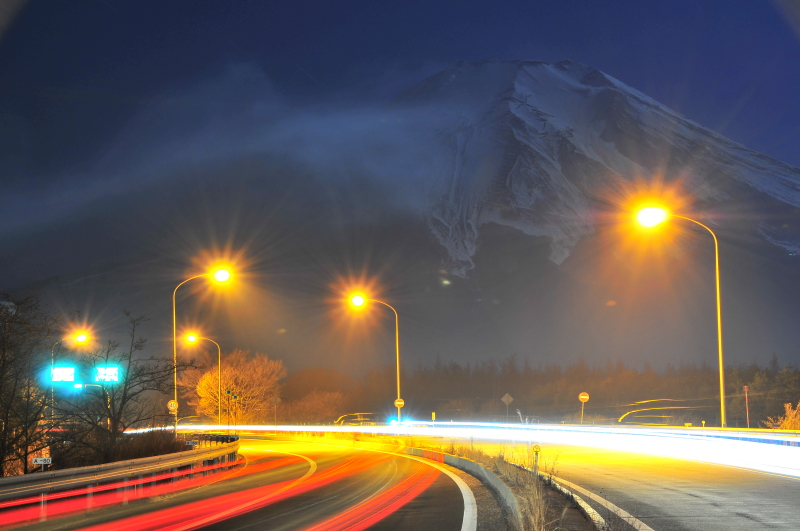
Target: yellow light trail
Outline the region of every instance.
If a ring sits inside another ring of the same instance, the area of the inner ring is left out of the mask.
[[[661,428],[636,426],[610,427],[604,426],[499,424],[487,423],[440,422],[410,420],[399,424],[384,426],[243,425],[237,428],[238,433],[287,432],[309,432],[339,434],[358,433],[376,435],[438,437],[449,439],[477,440],[540,444],[558,444],[609,449],[619,451],[689,460],[748,469],[800,478],[800,432],[777,430],[746,430],[711,428]],[[192,425],[183,429],[194,432],[216,431],[220,428],[215,425]]]

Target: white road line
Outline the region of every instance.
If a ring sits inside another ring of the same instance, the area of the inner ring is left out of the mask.
[[[410,455],[371,449],[358,447],[346,447],[338,445],[307,441],[300,441],[309,444],[314,444],[333,447],[375,452],[402,457],[418,461],[426,465],[436,468],[450,477],[460,489],[464,502],[464,511],[461,531],[477,531],[477,503],[471,490],[467,484],[458,476],[446,469],[429,460]]]
[[[461,531],[476,531],[477,527],[477,504],[473,494],[470,488],[460,477],[436,463],[426,459],[403,454],[394,454],[418,461],[438,469],[450,477],[457,485],[461,491],[464,502],[464,512]]]
[[[653,529],[640,520],[636,518],[629,513],[601,497],[575,484],[563,479],[553,476],[553,480],[560,484],[565,486],[572,490],[584,495],[595,501],[615,514],[621,519],[631,525],[638,531],[654,531]]]

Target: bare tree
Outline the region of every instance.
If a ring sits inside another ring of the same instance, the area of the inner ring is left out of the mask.
[[[106,374],[106,381],[86,384],[81,392],[63,401],[60,408],[80,444],[94,453],[99,462],[109,462],[117,459],[125,430],[147,423],[157,415],[159,395],[172,393],[173,361],[161,358],[141,356],[141,352],[145,349],[146,339],[139,336],[139,328],[148,319],[143,316],[133,316],[130,311],[124,311],[128,324],[128,340],[124,349],[120,349],[120,344],[110,340],[101,348],[84,356],[80,361],[83,374]],[[180,362],[178,369],[182,370],[193,366],[192,362]],[[109,367],[118,369],[118,371],[109,371]],[[115,373],[119,381],[113,381]]]
[[[286,370],[281,360],[272,360],[265,354],[258,353],[252,354],[247,351],[235,350],[231,353],[223,355],[221,389],[222,423],[239,424],[267,421],[272,410],[273,398],[279,395],[279,381],[286,376]],[[198,378],[195,390],[195,396],[190,399],[190,405],[194,406],[199,414],[216,419],[218,414],[218,367],[214,364]]]
[[[47,393],[42,390],[41,382],[49,365],[48,345],[58,330],[57,321],[42,309],[39,295],[29,294],[21,298],[16,298],[4,293],[0,297],[0,474],[28,472],[28,455],[46,448],[53,424],[47,422],[44,414],[49,402]]]

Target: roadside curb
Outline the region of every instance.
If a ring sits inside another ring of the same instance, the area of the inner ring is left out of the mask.
[[[512,517],[511,525],[517,530],[523,530],[521,514],[516,495],[496,474],[475,461],[440,452],[418,448],[407,448],[402,449],[404,453],[447,464],[470,474],[498,493],[501,502]]]
[[[550,486],[568,498],[573,500],[578,506],[580,510],[584,515],[594,526],[599,531],[609,531],[610,528],[604,518],[577,494],[558,483],[550,476],[546,474],[538,473],[538,477],[544,481]],[[526,467],[514,463],[510,463],[513,465],[532,474],[535,473]]]
[[[569,498],[574,500],[581,511],[592,523],[598,531],[607,531],[610,529],[604,518],[579,496],[573,492],[565,488],[550,478],[550,484],[553,488]],[[544,479],[543,475],[539,474],[540,478]]]
[[[502,502],[514,518],[513,526],[518,530],[522,529],[522,516],[516,496],[509,486],[505,483],[494,473],[482,465],[474,461],[449,454],[416,448],[405,448],[403,452],[447,464],[460,469],[474,476],[495,490],[500,496]],[[559,484],[549,476],[539,473],[539,478],[545,481],[556,490],[576,503],[579,509],[598,531],[609,531],[610,529],[604,518],[578,495]],[[531,470],[520,465],[509,463],[532,474]]]

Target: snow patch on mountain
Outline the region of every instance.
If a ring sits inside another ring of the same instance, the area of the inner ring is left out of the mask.
[[[551,239],[551,261],[561,264],[578,241],[594,233],[591,200],[608,187],[624,185],[635,178],[681,177],[685,186],[699,201],[726,201],[733,180],[792,207],[800,207],[800,170],[746,148],[690,120],[599,70],[567,60],[554,64],[521,61],[498,63],[459,63],[401,94],[397,106],[423,106],[440,111],[430,119],[439,122],[442,158],[432,167],[425,214],[432,232],[450,255],[452,273],[466,275],[479,245],[481,225],[492,223],[513,227],[529,235]],[[762,235],[771,242],[790,250],[799,244]]]

